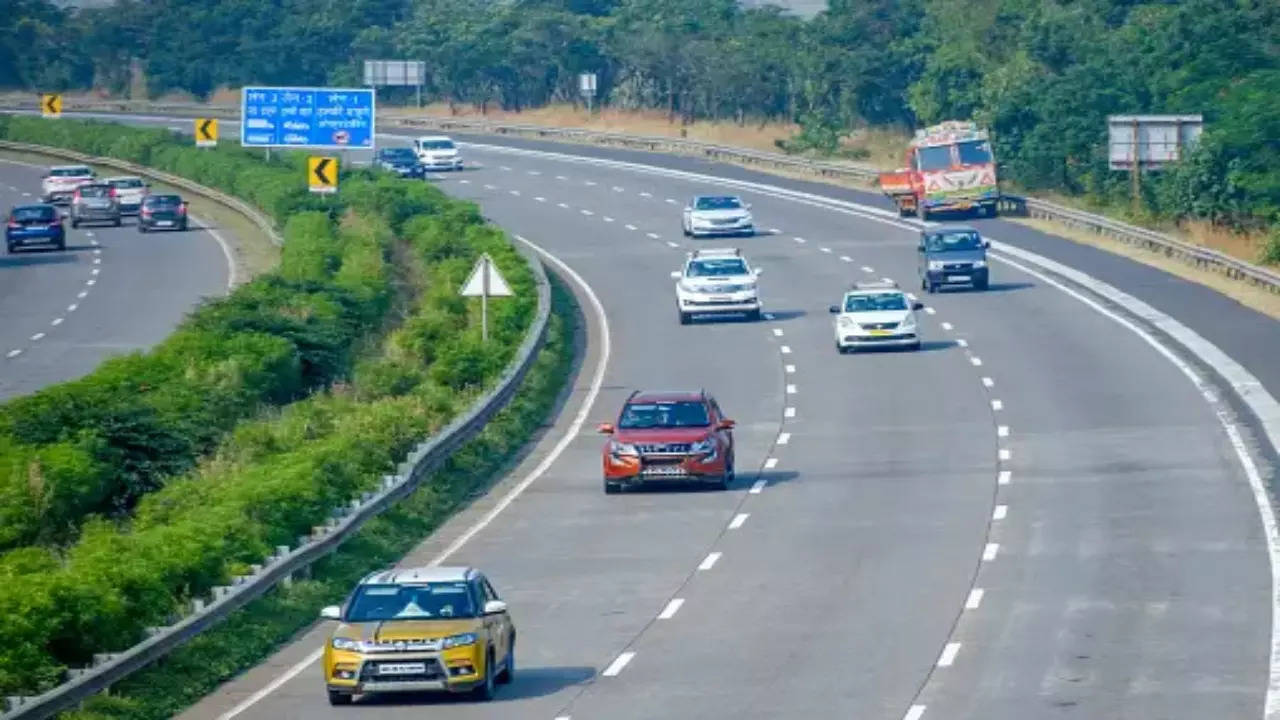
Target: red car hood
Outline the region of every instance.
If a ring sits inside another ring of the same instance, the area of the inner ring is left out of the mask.
[[[619,442],[630,443],[654,443],[687,442],[691,443],[703,440],[712,432],[712,427],[670,428],[636,429],[619,429],[614,432],[614,439]]]

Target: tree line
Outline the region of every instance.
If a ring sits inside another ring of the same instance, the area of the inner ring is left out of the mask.
[[[913,127],[945,119],[976,119],[991,129],[1007,176],[1029,190],[1047,189],[1117,200],[1128,192],[1127,178],[1106,168],[1105,116],[1117,113],[1204,113],[1207,129],[1201,149],[1180,166],[1146,185],[1146,206],[1155,214],[1253,226],[1280,221],[1280,55],[1280,3],[1268,0],[830,0],[828,10],[807,21],[773,8],[744,8],[728,0],[122,0],[107,8],[60,10],[44,0],[10,0],[16,9],[0,22],[0,85],[24,89],[128,88],[132,63],[140,63],[152,95],[180,90],[205,97],[219,87],[255,83],[303,84],[358,83],[363,59],[421,59],[428,65],[428,94],[432,99],[514,110],[577,100],[576,74],[597,72],[601,101],[618,108],[664,109],[676,121],[713,118],[752,122],[789,119],[803,128],[796,145],[830,153],[842,135],[862,126]]]

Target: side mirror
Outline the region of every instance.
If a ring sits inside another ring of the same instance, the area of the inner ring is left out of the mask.
[[[982,245],[984,249],[989,249],[990,247],[990,241],[986,239],[982,240]]]
[[[917,250],[919,252],[925,252],[926,249],[924,244],[922,243],[918,245]]]
[[[753,271],[754,275],[758,276],[762,274],[763,272],[763,268],[755,268]]]
[[[333,605],[335,606],[325,606],[320,612],[320,617],[324,619],[337,620],[341,618],[341,610],[340,606]]]
[[[751,209],[752,205],[751,203],[743,203],[743,208],[748,210]]]
[[[486,602],[483,609],[483,613],[486,615],[499,614],[507,611],[508,607],[504,601],[500,600],[491,600]]]
[[[718,424],[717,428],[721,430],[729,430],[734,428],[736,424],[734,420],[728,419],[724,419]]]
[[[829,308],[829,313],[834,314],[840,314],[840,306],[836,305],[830,305]]]
[[[924,304],[918,301],[912,302],[912,309],[917,311],[924,309]]]
[[[674,279],[679,279],[683,276],[682,275],[681,271],[671,271],[670,276]]]
[[[614,426],[610,423],[603,423],[598,426],[597,431],[602,434],[610,435],[614,433]]]

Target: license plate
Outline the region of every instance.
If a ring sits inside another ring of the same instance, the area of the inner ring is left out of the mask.
[[[164,220],[155,222],[156,226],[164,227],[168,227],[174,225],[173,221],[162,221]]]
[[[647,475],[662,476],[681,476],[686,475],[686,471],[682,467],[676,466],[660,466],[658,467],[651,467],[643,469],[643,474]]]
[[[970,276],[966,275],[952,275],[948,276],[948,280],[956,282],[967,282],[971,280]]]
[[[869,331],[870,335],[875,336],[886,336],[891,334],[891,332],[887,330],[879,329]]]
[[[388,675],[401,675],[424,674],[426,670],[425,663],[383,663],[378,666],[378,670],[379,674]]]
[[[731,302],[732,298],[728,296],[711,296],[710,300],[713,302]]]

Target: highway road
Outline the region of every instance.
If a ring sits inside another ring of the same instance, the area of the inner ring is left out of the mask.
[[[328,629],[321,625],[192,708],[183,718],[504,718],[573,719],[845,717],[891,720],[933,718],[1260,718],[1270,680],[1272,584],[1268,542],[1240,446],[1229,409],[1139,335],[1063,290],[1041,273],[998,262],[990,291],[924,295],[926,346],[918,353],[835,354],[826,308],[852,280],[887,278],[915,287],[912,232],[894,221],[764,188],[739,190],[768,234],[744,240],[687,240],[678,233],[679,207],[689,194],[720,189],[720,183],[548,156],[474,147],[467,152],[481,167],[433,180],[570,266],[600,300],[611,338],[603,381],[581,429],[562,419],[552,434],[580,430],[547,471],[461,545],[448,545],[477,515],[450,524],[403,563],[438,561],[483,567],[510,604],[520,633],[517,680],[488,705],[438,698],[382,698],[347,708],[328,707],[314,653]],[[596,421],[610,421],[628,389],[704,386],[738,422],[739,482],[728,492],[601,493]],[[1274,354],[1280,338],[1275,324],[1209,292],[1131,262],[996,220],[980,225],[999,240],[1057,257],[1174,313],[1213,340],[1275,389]],[[694,245],[738,245],[762,268],[766,321],[677,324],[669,274]],[[690,160],[647,156],[649,163],[864,201],[867,196]],[[559,147],[560,152],[619,158],[617,151]]]
[[[220,245],[208,231],[194,229],[185,233],[138,234],[133,218],[126,218],[123,227],[87,225],[73,231],[68,222],[66,252],[39,250],[0,255],[0,400],[32,392],[46,385],[83,376],[108,357],[150,347],[163,339],[201,299],[226,294],[229,269]],[[0,201],[5,212],[13,205],[38,202],[42,167],[0,159]]]

